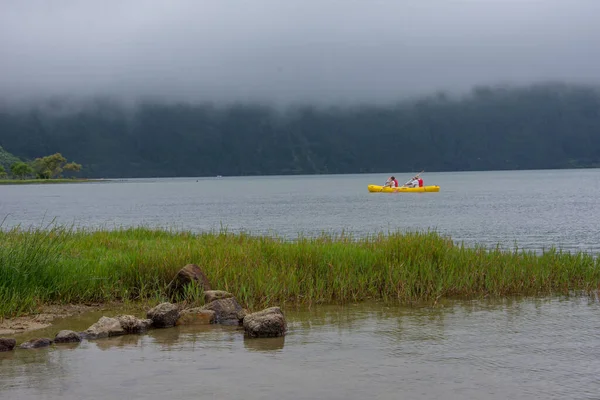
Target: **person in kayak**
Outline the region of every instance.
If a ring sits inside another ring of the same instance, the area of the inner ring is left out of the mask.
[[[393,176],[391,176],[386,182],[384,185],[384,187],[398,187],[398,183],[397,179]]]
[[[419,180],[415,176],[410,182],[405,185],[405,186],[410,188],[414,188],[419,186]]]
[[[424,186],[424,182],[422,178],[420,176],[418,179],[418,187],[422,187]]]

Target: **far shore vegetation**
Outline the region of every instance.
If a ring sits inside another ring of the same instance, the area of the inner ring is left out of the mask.
[[[99,180],[86,179],[84,178],[72,178],[47,179],[0,179],[0,185],[11,185],[34,184],[46,184],[67,183],[71,183],[94,182]]]
[[[40,305],[122,301],[166,301],[165,288],[180,268],[189,263],[198,264],[207,275],[213,287],[233,293],[244,306],[250,309],[273,305],[308,305],[378,300],[400,304],[435,303],[441,299],[510,296],[565,295],[576,293],[597,294],[600,287],[600,260],[591,254],[563,252],[553,249],[538,253],[525,251],[464,247],[434,232],[392,233],[359,238],[343,235],[305,238],[289,241],[273,237],[221,232],[197,234],[144,228],[135,228],[106,231],[77,230],[63,227],[0,230],[0,319],[36,312]],[[190,286],[184,301],[201,302],[201,292]]]
[[[70,162],[60,153],[58,153],[34,159],[33,161],[27,162],[21,160],[17,157],[7,152],[0,146],[0,185],[5,184],[56,183],[71,183],[88,181],[87,179],[77,178],[74,175],[82,170],[81,164]]]
[[[593,168],[600,168],[600,86],[554,82],[543,82],[520,86],[492,85],[476,86],[469,93],[436,92],[416,97],[403,97],[394,102],[351,104],[299,103],[279,106],[253,101],[224,104],[188,101],[174,102],[148,99],[128,105],[110,96],[35,100],[27,108],[0,104],[0,145],[16,156],[32,159],[56,150],[82,164],[87,178],[198,177],[276,175],[293,175],[407,172],[425,170],[429,172]]]

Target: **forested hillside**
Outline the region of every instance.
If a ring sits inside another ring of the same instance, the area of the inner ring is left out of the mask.
[[[344,107],[295,106],[282,110],[256,104],[233,104],[225,106],[144,102],[132,107],[105,98],[85,102],[74,108],[72,102],[55,100],[27,108],[4,107],[0,112],[0,146],[22,159],[30,159],[59,152],[83,165],[82,176],[95,177],[212,176],[219,175],[345,173],[428,170],[433,171],[556,168],[600,166],[600,90],[596,87],[559,84],[542,84],[519,88],[479,87],[466,96],[456,97],[440,94],[386,106],[381,105]]]
[[[19,158],[8,152],[0,146],[0,167],[5,168],[3,169],[7,170],[15,163],[20,161]]]

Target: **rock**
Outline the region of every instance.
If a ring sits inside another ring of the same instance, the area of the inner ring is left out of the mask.
[[[188,264],[179,271],[167,287],[167,293],[172,298],[183,295],[185,285],[192,283],[196,283],[201,287],[203,291],[207,291],[211,290],[210,282],[200,267],[194,264]]]
[[[287,328],[287,326],[284,315],[279,307],[272,307],[258,312],[246,315],[243,320],[243,326],[247,335],[251,337],[276,337],[285,335]]]
[[[121,315],[116,317],[119,322],[126,333],[141,333],[147,331],[152,324],[152,319],[139,319],[131,315]]]
[[[177,321],[176,320],[176,325],[205,325],[212,324],[216,322],[216,313],[211,310],[207,310],[200,308],[192,308],[181,311],[180,315]]]
[[[80,337],[82,340],[85,339],[89,339],[87,331],[80,331],[82,332],[77,332]]]
[[[176,305],[166,302],[158,305],[147,312],[147,317],[152,320],[152,326],[159,328],[165,328],[174,326],[176,322],[179,317],[179,309]]]
[[[53,342],[51,339],[47,338],[39,338],[37,339],[32,339],[26,342],[22,343],[19,347],[21,349],[34,349],[39,348],[46,347],[50,346]]]
[[[16,340],[12,338],[0,338],[0,352],[10,351],[14,349],[16,345]]]
[[[211,310],[215,312],[215,317],[216,323],[227,324],[241,324],[242,321],[246,313],[234,297],[215,300],[203,306],[202,309],[207,310]]]
[[[94,339],[105,338],[105,337],[122,335],[126,333],[122,327],[119,321],[115,318],[111,318],[103,316],[94,324],[88,328],[85,332],[85,337],[89,339]]]
[[[225,291],[219,290],[207,290],[209,291],[204,291],[204,298],[205,304],[211,303],[211,302],[215,300],[229,298],[233,297],[234,296],[230,293]]]
[[[81,342],[82,339],[80,335],[76,332],[69,330],[63,330],[59,332],[58,333],[53,341],[56,343],[68,343]]]

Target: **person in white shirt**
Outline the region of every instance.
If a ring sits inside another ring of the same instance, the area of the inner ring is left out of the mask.
[[[412,188],[417,187],[419,186],[419,182],[417,178],[414,178],[411,182],[407,184],[407,188],[408,187]]]

